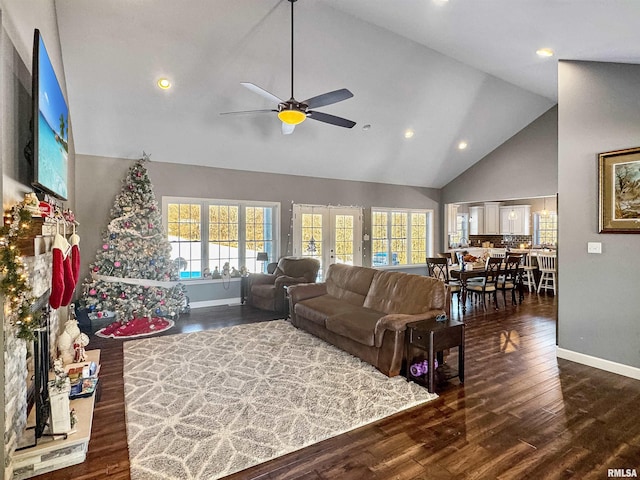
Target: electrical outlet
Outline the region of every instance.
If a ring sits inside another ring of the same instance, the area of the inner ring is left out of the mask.
[[[602,252],[602,243],[600,242],[588,242],[587,247],[587,252],[593,254],[601,254]]]

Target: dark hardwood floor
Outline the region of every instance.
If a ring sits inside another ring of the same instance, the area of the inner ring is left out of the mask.
[[[640,476],[640,381],[555,358],[557,300],[552,296],[527,294],[523,305],[504,307],[500,298],[501,309],[484,312],[475,305],[463,316],[466,323],[466,358],[464,387],[455,379],[440,387],[437,400],[227,477],[231,480],[248,479],[404,479],[607,479],[609,468],[634,468]],[[101,397],[96,406],[88,455],[85,463],[36,477],[42,479],[130,479],[124,410],[122,341],[92,337],[90,348],[101,348]],[[170,334],[269,320],[275,317],[247,306],[229,306],[195,310],[181,318]],[[455,366],[456,356],[453,350],[447,360]],[[454,316],[461,316],[454,301]]]

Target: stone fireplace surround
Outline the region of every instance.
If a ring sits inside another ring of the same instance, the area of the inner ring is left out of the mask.
[[[27,389],[29,372],[27,359],[28,353],[32,347],[32,343],[17,338],[15,328],[5,324],[4,329],[5,341],[4,360],[5,364],[4,379],[5,426],[4,433],[5,453],[4,478],[8,480],[12,478],[14,469],[12,458],[18,444],[24,433],[27,422]],[[32,293],[35,298],[39,298],[50,289],[52,273],[52,252],[48,252],[24,258],[32,289]],[[50,330],[49,342],[50,358],[57,358],[56,345],[61,319],[67,319],[67,308],[62,308],[58,310],[51,310],[48,319]]]

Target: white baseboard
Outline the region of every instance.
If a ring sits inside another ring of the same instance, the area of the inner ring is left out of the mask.
[[[240,297],[230,298],[214,300],[203,301],[195,302],[190,302],[191,309],[203,308],[208,307],[214,306],[229,305],[240,304]]]
[[[635,379],[640,380],[640,368],[635,367],[592,356],[585,354],[557,347],[557,357],[603,370]]]

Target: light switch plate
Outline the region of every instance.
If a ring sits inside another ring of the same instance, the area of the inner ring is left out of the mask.
[[[588,253],[597,254],[601,254],[602,252],[602,243],[600,242],[588,242],[587,247],[587,251]]]

